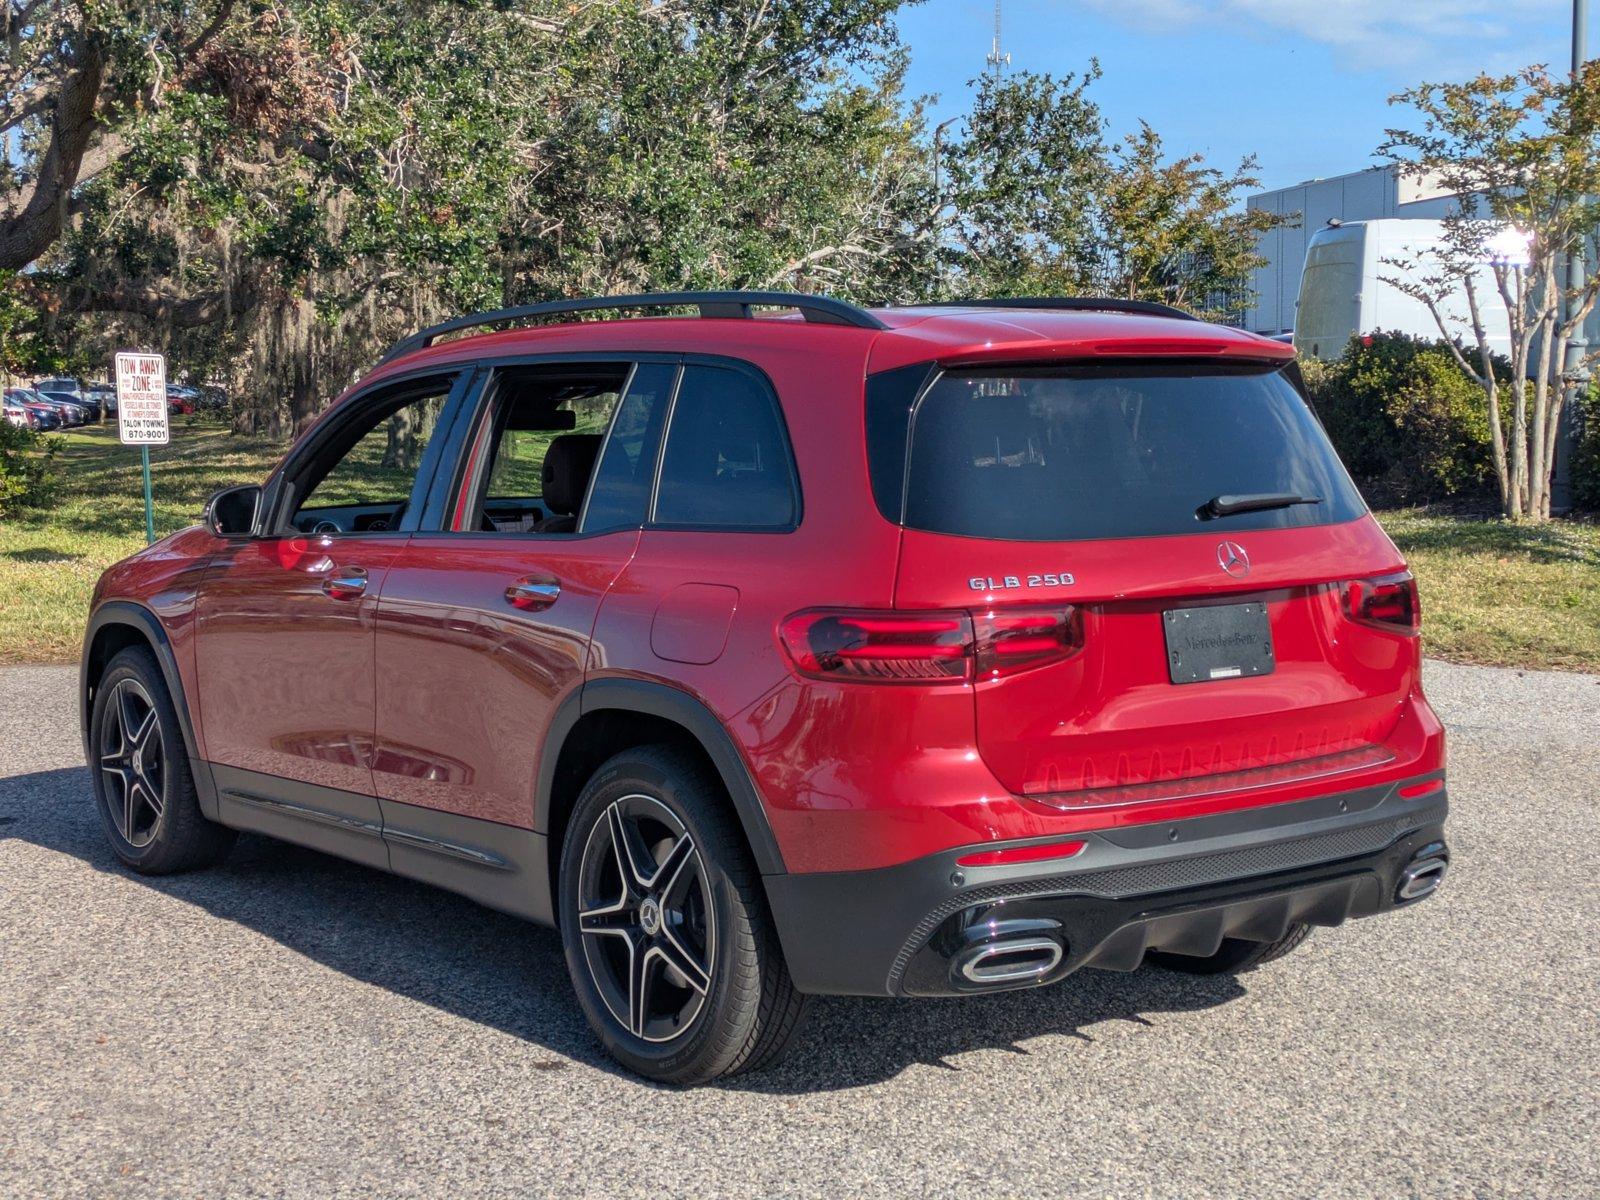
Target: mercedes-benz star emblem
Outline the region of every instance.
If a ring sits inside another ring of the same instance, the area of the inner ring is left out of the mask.
[[[1217,548],[1217,559],[1219,567],[1228,575],[1239,578],[1247,576],[1251,570],[1248,554],[1242,546],[1232,541],[1222,541]]]
[[[659,933],[663,924],[663,915],[659,904],[654,897],[649,897],[644,900],[639,912],[641,926],[646,935],[653,937]]]

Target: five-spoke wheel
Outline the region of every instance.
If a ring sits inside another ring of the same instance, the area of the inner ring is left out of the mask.
[[[611,802],[590,830],[579,869],[579,922],[584,958],[594,982],[613,1017],[635,1036],[654,1043],[672,1040],[689,1028],[702,1010],[711,985],[711,966],[715,952],[715,919],[703,864],[692,835],[665,805],[648,795],[630,794]]]
[[[622,752],[600,766],[587,781],[567,820],[557,881],[560,920],[569,972],[586,1017],[611,1054],[640,1075],[683,1085],[764,1066],[779,1057],[798,1027],[806,1000],[792,985],[766,905],[764,889],[725,788],[704,757],[674,746],[644,746]]]
[[[107,719],[102,721],[99,750],[107,816],[129,845],[136,848],[147,846],[155,835],[165,800],[163,733],[154,701],[139,680],[130,677],[122,679],[113,686],[107,698]]]
[[[164,675],[152,653],[143,647],[127,647],[110,659],[94,686],[88,741],[89,763],[94,789],[110,846],[125,865],[143,873],[168,873],[207,865],[223,858],[235,839],[234,832],[210,821],[201,812],[182,728]]]

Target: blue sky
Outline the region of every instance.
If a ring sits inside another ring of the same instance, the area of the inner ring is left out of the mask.
[[[1159,132],[1173,155],[1199,151],[1220,166],[1232,167],[1246,153],[1256,153],[1265,187],[1274,187],[1368,167],[1385,128],[1401,123],[1406,110],[1386,104],[1389,95],[1422,80],[1451,79],[1543,61],[1564,69],[1569,57],[1571,0],[1005,0],[1003,43],[1014,68],[1059,74],[1078,70],[1097,55],[1106,74],[1093,90],[1118,135],[1145,119]],[[967,106],[968,82],[982,71],[992,38],[993,0],[928,0],[903,10],[898,23],[913,56],[908,85],[913,94],[940,94],[931,120],[958,114]],[[1591,53],[1599,36],[1600,4],[1591,5]]]

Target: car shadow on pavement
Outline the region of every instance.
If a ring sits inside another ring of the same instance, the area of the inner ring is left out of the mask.
[[[530,1069],[561,1070],[572,1060],[621,1075],[588,1029],[570,990],[558,934],[423,884],[263,837],[243,835],[226,864],[208,871],[165,877],[136,876],[118,863],[105,843],[85,770],[73,767],[0,778],[0,841],[18,839],[77,859],[264,935],[328,968],[453,1015],[503,1031],[559,1056],[528,1063]],[[1054,1037],[1093,1042],[1093,1027],[1114,1020],[1150,1025],[1149,1014],[1202,1010],[1242,996],[1246,990],[1230,976],[1196,977],[1149,968],[1130,974],[1086,971],[1055,987],[954,1000],[818,998],[789,1058],[773,1070],[721,1082],[726,1089],[782,1095],[849,1089],[888,1080],[917,1064],[959,1072],[961,1055],[986,1049],[1025,1055],[1037,1052],[1036,1039]]]

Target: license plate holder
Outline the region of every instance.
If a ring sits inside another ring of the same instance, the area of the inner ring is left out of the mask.
[[[1201,683],[1269,674],[1275,669],[1271,630],[1265,603],[1258,601],[1238,604],[1186,607],[1162,612],[1170,682],[1174,684]]]

